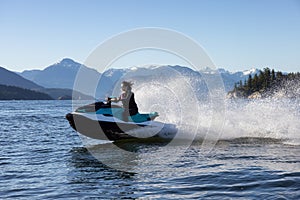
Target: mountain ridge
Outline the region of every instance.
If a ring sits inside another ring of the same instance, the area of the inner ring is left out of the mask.
[[[34,90],[36,89],[40,89],[43,88],[39,85],[25,78],[20,75],[6,69],[2,67],[0,67],[0,84],[3,85],[7,85],[14,86],[22,88],[30,89]]]
[[[199,71],[190,68],[185,66],[175,65],[160,65],[148,67],[139,67],[134,69],[130,68],[123,68],[119,69],[115,68],[111,68],[107,70],[102,74],[96,70],[79,63],[69,58],[65,58],[61,60],[61,61],[51,65],[42,70],[25,70],[19,74],[25,78],[34,82],[46,88],[73,88],[75,77],[76,79],[76,74],[81,67],[88,72],[93,77],[97,76],[98,77],[107,78],[106,81],[110,81],[108,79],[113,83],[115,82],[128,72],[137,71],[142,75],[143,71],[156,70],[159,68],[163,68],[165,67],[174,69],[183,74],[189,74],[195,76],[201,76],[201,74],[210,74],[218,72],[223,78],[230,80],[230,84],[232,88],[237,81],[242,80],[244,81],[248,76],[249,74],[254,75],[259,72],[259,69],[253,68],[246,70],[234,72],[231,72],[223,68],[219,68],[215,70],[206,69]]]
[[[58,91],[62,93],[62,89],[68,90],[64,96],[70,96],[70,90],[73,90],[75,81],[76,81],[78,71],[83,72],[85,75],[88,89],[88,83],[99,80],[96,93],[87,95],[98,97],[106,96],[112,93],[117,82],[125,78],[130,79],[138,78],[139,80],[146,79],[146,75],[151,75],[159,81],[159,74],[168,74],[168,69],[179,75],[186,77],[192,83],[193,87],[198,88],[196,92],[207,92],[207,90],[202,90],[198,87],[206,87],[205,84],[204,79],[218,75],[222,78],[226,92],[231,91],[236,83],[241,80],[244,81],[247,79],[249,74],[253,75],[260,72],[259,70],[254,68],[247,70],[231,72],[223,68],[213,70],[211,69],[195,70],[185,66],[175,65],[160,65],[147,67],[123,68],[121,69],[111,68],[102,73],[102,74],[96,70],[79,63],[69,58],[65,58],[49,66],[42,70],[25,70],[19,74],[25,78],[29,79],[42,87],[43,92],[47,92],[51,91],[54,98],[57,98]],[[49,88],[58,88],[56,92],[54,92]]]
[[[89,99],[93,98],[93,97],[71,90],[73,89],[53,88],[45,88],[34,82],[23,77],[15,72],[10,71],[2,67],[0,67],[0,85],[2,85],[1,89],[2,99],[31,99],[25,95],[26,91],[30,94],[37,98],[32,98],[37,100],[39,96],[42,99],[58,99],[65,96],[73,97],[75,99]],[[35,73],[40,70],[32,70],[34,74]],[[18,92],[19,90],[20,95],[15,94],[17,90]],[[30,73],[27,69],[25,73]],[[42,93],[45,95],[43,96],[38,93]],[[51,97],[47,97],[46,95],[50,96]]]
[[[20,75],[27,79],[32,81],[46,88],[66,88],[70,89],[73,85],[75,83],[71,80],[74,80],[76,76],[77,72],[82,65],[68,58],[64,58],[64,59],[57,63],[51,65],[47,67],[43,70],[32,70],[34,71],[27,70],[20,73]]]

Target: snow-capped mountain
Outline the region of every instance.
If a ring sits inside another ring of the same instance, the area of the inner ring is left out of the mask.
[[[226,92],[231,91],[233,88],[235,83],[239,82],[240,80],[243,81],[247,79],[248,79],[249,76],[251,73],[252,77],[256,74],[260,72],[258,71],[260,70],[253,68],[249,70],[239,71],[235,72],[231,72],[222,68],[219,68],[218,71],[220,74],[223,80]]]
[[[76,75],[80,67],[86,67],[70,59],[66,58],[59,62],[52,65],[48,67],[43,70],[28,70],[21,73],[20,75],[27,79],[28,79],[44,87],[49,88],[67,88],[71,89],[73,86]],[[96,76],[100,74],[96,71],[96,70],[88,68],[86,68],[89,72],[91,77],[92,76]]]
[[[243,75],[246,76],[253,75],[259,73],[259,70],[255,68],[251,68],[250,70],[245,70],[243,71]]]
[[[230,72],[224,69],[213,70],[211,69],[205,69],[198,71],[187,67],[176,65],[177,66],[163,65],[127,68],[125,69],[108,69],[102,74],[94,69],[85,66],[68,58],[66,58],[42,70],[28,70],[21,73],[22,76],[34,82],[47,88],[67,88],[72,89],[74,84],[75,79],[79,69],[84,70],[87,77],[90,77],[91,81],[101,77],[100,83],[98,84],[98,88],[101,88],[101,91],[97,91],[97,97],[104,96],[110,94],[114,89],[115,84],[117,84],[122,80],[126,80],[153,81],[157,81],[163,83],[164,80],[176,76],[184,77],[195,89],[196,92],[200,94],[206,93],[208,89],[204,80],[210,80],[214,77],[218,76],[222,78],[226,92],[232,90],[235,84],[241,80],[243,81],[248,78],[250,74],[254,75],[260,71],[257,69],[251,69],[246,71]]]
[[[107,70],[101,75],[108,78],[114,83],[117,81],[125,74],[132,69],[116,69],[112,68]]]

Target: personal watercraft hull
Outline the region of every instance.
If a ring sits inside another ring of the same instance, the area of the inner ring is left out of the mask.
[[[71,127],[75,130],[81,134],[90,138],[102,140],[107,140],[114,141],[128,139],[151,138],[162,137],[160,136],[165,135],[164,139],[169,139],[167,138],[174,137],[169,135],[174,133],[175,128],[174,127],[172,133],[169,130],[169,133],[163,133],[164,127],[165,129],[166,124],[161,123],[152,121],[141,123],[124,122],[120,120],[113,118],[109,121],[101,120],[97,119],[97,115],[87,115],[79,113],[73,112],[74,113],[69,113],[65,116],[69,122]]]
[[[130,137],[126,134],[121,134],[122,132],[118,124],[114,122],[102,121],[93,120],[83,115],[71,113],[70,113],[66,115],[66,116],[72,128],[83,135],[95,139],[106,140],[110,140],[114,141],[116,140],[129,138]],[[124,127],[128,130],[133,129],[131,128],[134,128],[129,125],[125,127],[124,124],[122,127]]]
[[[147,114],[137,114],[128,118],[128,122],[123,121],[122,114],[123,111],[122,108],[116,105],[106,104],[102,102],[97,102],[95,103],[80,107],[73,112],[66,115],[66,117],[70,124],[72,128],[81,134],[90,138],[102,140],[108,140],[115,141],[119,140],[130,139],[151,138],[160,137],[166,139],[173,138],[177,131],[175,125],[162,123],[163,122],[153,121],[159,114],[155,112]]]

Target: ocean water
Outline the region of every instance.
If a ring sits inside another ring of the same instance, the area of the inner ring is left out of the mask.
[[[299,141],[300,129],[299,125],[300,105],[297,100],[287,100],[281,101],[265,100],[263,101],[235,102],[227,102],[224,122],[222,132],[218,134],[218,140],[207,150],[203,145],[203,132],[210,128],[204,126],[211,120],[211,116],[201,116],[200,128],[195,141],[188,146],[179,144],[171,146],[164,142],[151,141],[147,142],[130,141],[115,144],[99,142],[88,146],[70,126],[64,117],[66,113],[72,111],[72,101],[0,101],[0,199],[300,199],[300,145]],[[121,154],[116,155],[111,149],[116,146],[126,151],[135,153],[130,159]],[[116,170],[107,163],[114,165],[130,165],[130,172]],[[200,113],[209,113],[209,109],[205,107],[200,107]],[[96,160],[95,154],[99,155]]]

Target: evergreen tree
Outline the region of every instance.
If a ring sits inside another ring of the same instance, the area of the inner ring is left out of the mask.
[[[242,81],[241,79],[239,82],[239,87],[241,90],[243,86]]]
[[[268,67],[264,69],[264,89],[266,89],[270,86],[271,78],[271,73],[269,68]]]
[[[247,94],[250,95],[252,93],[253,89],[252,82],[252,78],[251,74],[250,74],[247,81],[247,89],[248,87]]]
[[[272,74],[271,79],[272,84],[276,79],[276,77],[274,69],[272,69],[271,74]]]
[[[279,71],[278,70],[276,78],[279,82],[280,81],[283,79],[283,73]]]
[[[253,80],[253,84],[252,88],[253,86],[253,91],[258,91],[259,89],[259,79],[257,74],[255,74]]]
[[[300,84],[300,74],[299,72],[295,73],[290,73],[286,75],[279,71],[277,72],[276,73],[274,69],[270,70],[269,68],[265,68],[262,72],[261,69],[259,74],[255,74],[253,78],[250,74],[248,78],[248,79],[243,82],[242,80],[235,84],[234,89],[234,91],[239,93],[238,94],[242,97],[246,97],[257,91],[262,92],[274,92],[274,90],[280,86],[286,85],[287,81],[299,82]]]

